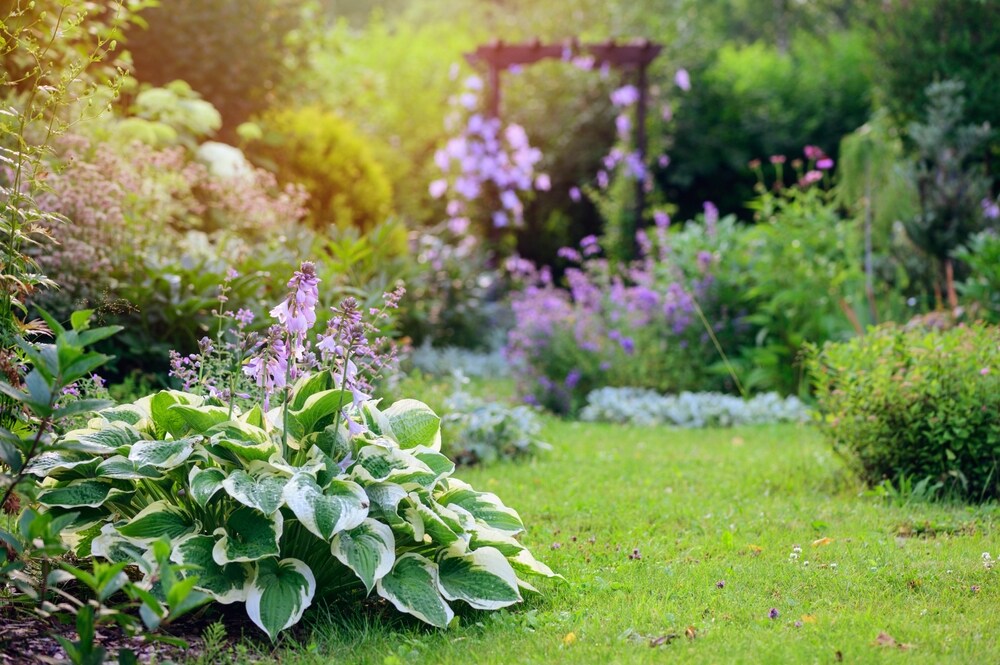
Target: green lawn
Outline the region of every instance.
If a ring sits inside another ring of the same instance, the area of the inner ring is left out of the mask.
[[[284,663],[359,662],[363,663],[664,662],[832,663],[843,662],[995,663],[1000,655],[1000,566],[988,573],[981,562],[984,550],[1000,558],[1000,508],[891,501],[862,492],[816,432],[802,425],[700,431],[640,428],[550,421],[545,435],[555,449],[534,463],[495,466],[456,474],[477,486],[495,492],[519,510],[529,530],[525,539],[539,557],[565,576],[569,583],[543,585],[544,596],[502,613],[461,615],[461,624],[444,633],[405,619],[388,620],[378,607],[336,607],[307,614],[309,628],[279,646],[272,656]],[[883,631],[909,648],[875,645]],[[802,550],[797,561],[788,557],[796,545]]]

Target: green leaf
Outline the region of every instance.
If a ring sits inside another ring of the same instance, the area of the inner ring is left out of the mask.
[[[554,573],[547,565],[537,560],[527,549],[523,549],[514,556],[508,556],[508,560],[516,573],[524,575],[558,579],[564,579],[561,575]]]
[[[337,389],[332,389],[313,394],[306,399],[301,409],[295,410],[290,410],[290,414],[302,428],[301,435],[297,437],[314,432],[316,424],[326,417],[331,416],[338,412],[346,405],[351,403],[353,397],[349,391]]]
[[[90,319],[94,313],[94,309],[75,310],[70,316],[71,328],[75,331],[83,331],[89,328]]]
[[[194,406],[183,404],[175,404],[169,407],[170,411],[179,415],[193,432],[201,434],[218,424],[229,421],[229,411],[226,407],[207,405]]]
[[[71,482],[67,485],[48,490],[39,495],[38,500],[41,504],[48,506],[69,508],[92,507],[100,506],[111,497],[126,493],[121,490],[113,488],[111,484],[97,480],[83,480]]]
[[[333,480],[327,488],[321,488],[313,477],[305,473],[297,473],[286,485],[284,491],[284,501],[304,527],[322,540],[328,540],[335,534],[341,531],[354,528],[361,524],[367,516],[369,503],[367,495],[361,486],[351,481]]]
[[[163,537],[172,540],[196,531],[200,527],[177,508],[165,501],[156,501],[148,505],[125,524],[118,527],[118,532],[127,538],[143,541],[152,541]]]
[[[411,493],[409,506],[415,510],[423,524],[423,531],[430,536],[435,543],[444,546],[450,545],[458,540],[459,536],[434,510],[424,504],[416,494]]]
[[[496,549],[487,547],[470,552],[463,552],[464,546],[451,548],[438,557],[439,582],[442,595],[449,600],[463,600],[475,609],[486,610],[496,610],[513,604],[522,600],[518,587],[517,577],[510,564],[501,552]]]
[[[259,404],[255,404],[254,407],[244,414],[239,417],[239,421],[262,429],[266,429],[266,421],[262,410]]]
[[[252,621],[265,632],[272,641],[276,638],[277,634],[297,623],[311,603],[316,587],[315,578],[310,568],[303,562],[297,559],[287,558],[280,561],[269,559],[261,561],[257,564],[256,574],[250,587],[246,602],[247,612]]]
[[[147,553],[147,547],[131,541],[119,534],[113,524],[104,524],[99,535],[93,538],[90,544],[90,552],[92,557],[103,558],[115,563],[123,563],[132,564],[142,560]]]
[[[392,435],[402,448],[411,448],[421,446],[437,451],[441,447],[440,426],[440,417],[424,403],[411,399],[405,399],[396,402],[383,412],[390,425]]]
[[[365,585],[366,589],[370,593],[376,582],[387,574],[391,570],[395,557],[395,539],[391,529],[384,524],[373,519],[366,519],[358,527],[338,533],[334,536],[331,545],[331,553],[346,566],[355,572]]]
[[[176,439],[181,438],[188,430],[189,426],[181,414],[172,410],[171,407],[177,404],[197,406],[203,404],[203,398],[199,396],[174,390],[163,390],[153,396],[150,406],[151,417],[158,431],[169,433]]]
[[[282,532],[283,524],[282,512],[278,511],[268,518],[250,507],[241,507],[232,512],[224,526],[217,529],[213,534],[220,537],[213,547],[213,559],[220,565],[237,562],[249,562],[271,557],[276,557],[279,553],[278,543]]]
[[[245,601],[249,590],[249,583],[252,572],[248,564],[236,563],[220,565],[213,559],[214,538],[207,535],[195,535],[184,539],[175,545],[171,553],[171,559],[176,563],[197,568],[191,573],[197,576],[196,588],[209,594],[219,603],[226,604]]]
[[[192,467],[189,473],[188,478],[189,485],[192,497],[196,503],[203,508],[206,507],[208,503],[214,494],[221,489],[226,476],[222,470],[217,468],[201,469],[197,467]]]
[[[459,506],[469,512],[478,520],[495,529],[515,534],[523,532],[524,528],[522,520],[515,510],[504,505],[495,494],[475,491],[467,484],[452,478],[447,481],[447,491],[435,498],[438,502],[446,506]]]
[[[140,480],[148,478],[153,479],[162,477],[163,473],[155,467],[147,465],[139,465],[125,457],[120,455],[116,455],[103,461],[96,469],[96,475],[101,478],[124,480]]]
[[[210,428],[205,434],[210,436],[221,447],[248,461],[267,461],[279,448],[264,429],[247,423],[236,421],[229,421]]]
[[[241,470],[235,470],[223,481],[222,486],[230,496],[245,505],[261,511],[266,515],[271,515],[280,508],[283,502],[282,493],[288,480],[282,477],[271,475],[253,476]]]
[[[365,483],[388,481],[403,485],[418,485],[424,487],[434,484],[439,476],[429,466],[408,452],[397,448],[387,448],[376,445],[363,447],[358,453],[356,463],[352,469],[352,474]]]
[[[408,507],[409,501],[404,502],[408,495],[404,488],[394,483],[375,483],[364,487],[370,501],[369,516],[375,518],[388,524],[396,532],[410,537],[414,542],[423,543],[424,533],[422,520],[413,508],[404,509],[404,516],[399,516],[399,507],[401,503]]]
[[[413,456],[422,462],[430,468],[436,476],[435,483],[436,481],[449,476],[455,471],[455,464],[446,456],[438,452],[430,450],[413,451]]]
[[[142,434],[133,426],[125,422],[114,422],[100,429],[87,429],[75,430],[67,433],[62,443],[65,447],[84,452],[102,455],[113,455],[143,439]]]
[[[438,570],[434,563],[422,556],[414,553],[406,553],[397,559],[390,573],[377,582],[377,589],[380,596],[390,601],[399,611],[410,614],[427,623],[440,628],[446,628],[454,616],[452,609],[441,595],[439,588]]]
[[[106,421],[110,423],[117,422],[122,422],[140,428],[143,420],[149,418],[149,414],[136,405],[129,404],[125,404],[101,410],[98,415]]]
[[[97,412],[115,404],[112,401],[103,399],[79,399],[71,402],[60,408],[56,409],[53,413],[54,418],[59,419],[65,418],[83,413],[93,412]]]
[[[27,473],[43,478],[48,476],[59,470],[72,469],[95,460],[94,456],[86,453],[69,450],[62,451],[58,450],[49,450],[35,457],[27,469]]]
[[[139,441],[134,444],[128,454],[128,458],[140,466],[151,466],[163,469],[171,469],[182,465],[193,452],[196,439],[190,438],[170,441]]]
[[[291,411],[300,411],[305,405],[307,400],[316,394],[326,390],[330,387],[331,381],[331,375],[329,371],[321,371],[306,375],[297,380],[293,387],[290,406]]]

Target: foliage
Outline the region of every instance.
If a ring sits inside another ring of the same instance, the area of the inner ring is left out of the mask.
[[[227,137],[233,137],[237,125],[270,104],[274,89],[301,53],[301,48],[290,41],[291,34],[300,27],[300,3],[287,0],[173,0],[169,4],[147,8],[140,14],[145,25],[128,30],[126,35],[128,48],[134,59],[136,78],[159,87],[177,80],[184,80],[222,113]]]
[[[889,325],[870,330],[868,335],[843,343],[834,343],[812,348],[807,364],[821,412],[823,429],[835,448],[848,456],[865,481],[875,484],[885,477],[895,482],[905,476],[915,480],[930,477],[947,485],[950,490],[976,501],[1000,496],[1000,341],[998,330],[983,324],[946,330],[902,329]]]
[[[99,413],[87,429],[69,433],[66,439],[80,443],[80,452],[49,458],[32,472],[51,479],[38,499],[53,516],[89,507],[73,525],[80,538],[76,554],[118,561],[148,552],[153,539],[169,537],[174,562],[198,566],[199,578],[193,585],[221,603],[245,602],[250,618],[272,638],[297,622],[315,597],[336,599],[376,591],[399,609],[437,627],[447,627],[454,613],[446,600],[461,600],[478,609],[497,609],[521,600],[519,574],[553,576],[514,537],[524,529],[516,513],[491,494],[477,492],[451,476],[454,466],[440,452],[439,418],[419,401],[401,400],[382,411],[369,401],[353,406],[351,392],[336,388],[330,371],[303,375],[288,396],[288,408],[265,412],[259,404],[243,412],[229,404],[177,391],[166,391]]]
[[[45,226],[62,222],[62,218],[38,203],[38,196],[43,189],[46,172],[44,160],[53,138],[65,133],[72,123],[93,112],[98,93],[108,88],[113,94],[122,81],[115,67],[120,63],[112,57],[120,29],[140,2],[114,2],[103,13],[92,7],[74,7],[62,2],[25,2],[14,0],[0,4],[0,86],[4,108],[0,115],[0,235],[3,239],[0,266],[3,272],[0,287],[0,343],[6,353],[24,327],[21,319],[27,312],[24,300],[35,290],[52,288],[53,283],[41,272],[29,252],[46,239]]]
[[[111,123],[112,129],[107,138],[125,145],[138,141],[158,147],[180,144],[193,149],[200,140],[215,134],[222,126],[222,117],[213,105],[205,100],[184,81],[172,81],[161,87],[143,86],[135,95],[123,119],[116,123]]]
[[[647,389],[609,387],[594,391],[587,396],[587,404],[580,413],[580,418],[585,421],[609,422],[645,426],[669,425],[686,428],[723,427],[805,421],[809,413],[803,402],[794,396],[782,397],[776,393],[762,393],[747,399],[718,393],[695,393],[685,392],[678,395],[663,395]]]
[[[525,405],[509,407],[498,402],[479,399],[464,390],[462,384],[469,380],[455,369],[455,389],[445,402],[446,412],[442,419],[442,427],[449,445],[446,450],[449,457],[461,465],[487,464],[502,460],[518,460],[532,457],[552,447],[540,439],[541,422],[535,411]]]
[[[490,257],[478,236],[442,223],[427,230],[416,230],[410,233],[410,262],[403,276],[411,297],[403,304],[400,314],[400,330],[417,344],[426,343],[480,349],[491,342],[483,332],[496,324],[498,305],[494,302],[501,284],[496,270],[490,268]]]
[[[987,230],[970,237],[966,246],[959,248],[953,256],[965,263],[969,271],[968,279],[956,285],[959,293],[969,302],[973,309],[973,316],[995,324],[1000,324],[1000,230]]]
[[[780,188],[777,192],[761,188],[759,198],[752,203],[757,223],[746,230],[740,242],[731,288],[744,294],[748,323],[754,327],[753,343],[742,345],[736,366],[742,380],[752,388],[776,390],[785,394],[803,391],[806,387],[798,360],[804,343],[844,339],[860,330],[864,299],[862,260],[862,237],[857,224],[840,216],[835,193],[815,183],[824,179],[823,171],[814,169],[798,172],[800,185]]]
[[[729,43],[722,46],[713,60],[691,71],[696,82],[675,113],[675,142],[671,150],[672,163],[663,176],[671,199],[680,205],[682,214],[691,214],[707,199],[725,211],[738,211],[753,195],[753,176],[747,165],[751,160],[772,155],[793,155],[801,145],[816,145],[835,158],[839,140],[864,122],[870,111],[870,82],[864,68],[869,54],[863,39],[858,33],[839,31],[820,37],[802,33],[794,38],[787,52],[765,41],[746,45]]]
[[[1000,74],[1000,37],[994,27],[1000,20],[1000,8],[995,3],[976,0],[928,0],[921,2],[891,0],[868,6],[870,25],[869,40],[876,64],[876,79],[881,89],[880,101],[892,111],[901,127],[922,118],[930,98],[927,94],[928,85],[947,79],[958,79],[966,83],[968,121],[976,124],[989,123],[992,127],[1000,126],[1000,96],[996,83]]]
[[[632,385],[673,392],[722,383],[707,370],[717,356],[698,314],[699,302],[703,310],[715,312],[717,256],[696,245],[717,239],[714,217],[709,219],[710,229],[693,222],[671,239],[665,218],[661,218],[651,239],[644,231],[639,241],[641,259],[629,265],[617,264],[600,257],[602,246],[597,237],[584,238],[580,250],[566,247],[560,254],[573,264],[565,270],[566,289],[557,286],[548,268],[540,270],[522,260],[508,260],[508,267],[525,279],[523,288],[512,295],[515,324],[508,336],[506,354],[511,361],[522,395],[532,402],[561,413],[573,413],[583,406],[586,395],[598,387]],[[713,322],[720,333],[735,323],[719,309],[720,318]]]
[[[909,134],[917,149],[916,187],[919,193],[920,209],[916,216],[904,221],[907,234],[916,246],[937,262],[939,271],[936,288],[953,288],[948,256],[972,234],[984,228],[985,220],[983,202],[989,194],[989,180],[979,159],[983,146],[993,132],[988,125],[963,125],[964,117],[963,82],[945,81],[929,85],[925,92],[928,102],[925,122],[910,124]]]
[[[376,14],[362,29],[353,29],[344,22],[338,22],[310,47],[309,67],[286,86],[297,95],[331,109],[358,128],[391,181],[394,201],[399,214],[410,223],[420,225],[439,221],[442,210],[431,205],[427,194],[430,182],[440,176],[433,159],[434,150],[446,140],[447,133],[442,122],[442,110],[450,96],[457,92],[461,81],[448,69],[452,64],[460,62],[462,53],[474,48],[476,30],[459,13],[450,15],[449,21],[431,24],[391,20]],[[336,8],[338,15],[343,11],[338,1]]]
[[[310,196],[308,203],[311,224],[320,229],[328,225],[369,229],[386,219],[391,210],[391,187],[382,167],[374,158],[364,139],[358,135],[352,126],[335,114],[316,105],[301,108],[272,110],[261,117],[260,122],[263,134],[260,139],[249,142],[246,149],[251,160],[271,170],[281,182],[303,185]]]

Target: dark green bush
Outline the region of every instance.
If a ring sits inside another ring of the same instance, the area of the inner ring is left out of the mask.
[[[331,224],[341,227],[355,226],[364,229],[370,229],[385,219],[390,213],[392,196],[391,186],[382,166],[373,157],[369,147],[350,124],[335,114],[315,105],[297,109],[282,109],[267,113],[261,120],[263,138],[251,142],[247,148],[248,156],[256,163],[275,172],[281,182],[302,184],[311,196],[308,203],[311,223],[319,229]]]
[[[301,3],[291,0],[170,0],[143,11],[140,16],[148,27],[132,27],[127,34],[127,47],[133,56],[137,80],[161,86],[178,79],[186,81],[221,112],[225,123],[224,136],[230,139],[237,125],[269,105],[269,96],[300,53],[299,46],[289,45],[288,36],[300,26]]]
[[[836,449],[851,459],[865,482],[934,479],[964,498],[982,500],[1000,497],[1000,328],[977,325],[946,330],[904,329],[892,326],[873,328],[866,336],[812,348],[807,363],[821,411],[822,427]]]

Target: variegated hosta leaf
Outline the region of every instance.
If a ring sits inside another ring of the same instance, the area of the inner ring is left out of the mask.
[[[426,464],[408,452],[397,448],[386,448],[375,445],[363,447],[358,453],[356,463],[350,472],[361,481],[367,483],[387,481],[403,485],[409,484],[428,487],[437,481],[438,475]]]
[[[267,421],[260,406],[255,404],[253,408],[238,417],[239,421],[265,430],[266,432]]]
[[[214,538],[206,535],[195,535],[183,539],[174,546],[171,555],[171,560],[178,564],[195,566],[198,568],[190,573],[198,577],[196,588],[210,594],[218,603],[227,604],[246,601],[252,570],[248,564],[238,563],[220,565],[213,559]]]
[[[337,413],[346,405],[352,402],[352,394],[348,391],[337,389],[323,391],[310,395],[305,401],[302,407],[298,409],[292,409],[288,415],[293,418],[300,430],[297,434],[296,438],[316,431],[316,425],[322,420]]]
[[[181,404],[175,404],[169,407],[169,411],[179,415],[193,433],[203,433],[212,427],[220,423],[227,422],[230,418],[229,409],[225,407],[209,405],[196,406]]]
[[[257,509],[267,515],[271,515],[280,508],[283,503],[282,493],[287,482],[285,477],[270,475],[253,476],[241,470],[235,470],[223,482],[223,487],[230,496],[246,506]]]
[[[279,541],[283,527],[283,519],[281,511],[276,511],[272,516],[268,517],[249,507],[241,507],[232,512],[223,527],[217,528],[213,535],[220,536],[213,549],[213,559],[220,565],[237,562],[249,562],[271,557],[276,557],[279,553]]]
[[[406,553],[397,559],[390,573],[377,582],[378,594],[391,602],[399,611],[410,614],[429,624],[442,628],[446,628],[454,616],[452,609],[441,595],[437,567],[433,562],[422,556],[414,553]]]
[[[448,479],[447,484],[447,490],[436,497],[437,501],[445,506],[456,505],[460,506],[490,527],[514,534],[520,533],[524,531],[523,521],[515,510],[504,505],[495,494],[475,491],[469,485],[455,479]]]
[[[303,562],[297,559],[288,558],[280,561],[276,559],[266,559],[258,563],[256,573],[249,590],[246,602],[247,612],[253,622],[265,632],[273,641],[279,632],[292,626],[300,620],[304,612],[309,606],[315,593],[316,583],[311,569]]]
[[[70,508],[97,507],[112,497],[127,493],[114,487],[110,483],[99,480],[79,480],[42,492],[37,501],[46,506]]]
[[[59,471],[72,469],[94,461],[94,455],[83,452],[64,450],[46,451],[35,457],[26,470],[29,473],[43,478],[51,476],[58,479]]]
[[[387,524],[398,533],[407,535],[415,542],[422,543],[424,537],[423,522],[416,510],[410,507],[407,514],[405,509],[409,506],[406,490],[399,485],[392,483],[382,482],[367,485],[364,489],[370,500],[369,515]],[[404,506],[404,514],[400,516],[399,511],[401,501]]]
[[[290,404],[291,410],[299,410],[303,408],[307,400],[314,395],[330,388],[333,382],[331,371],[318,371],[304,375],[297,380],[292,387]]]
[[[141,541],[153,541],[165,536],[171,541],[184,535],[193,533],[201,527],[175,506],[163,500],[151,503],[124,524],[118,526],[118,532],[123,536],[130,539]]]
[[[214,426],[205,433],[211,436],[218,445],[246,460],[255,460],[266,461],[278,450],[278,446],[264,429],[245,422],[231,421]]]
[[[113,563],[119,563],[126,562],[132,564],[144,559],[149,560],[150,555],[147,548],[143,544],[138,544],[122,536],[112,524],[105,524],[101,529],[100,534],[93,538],[90,543],[90,556],[103,558]]]
[[[506,556],[511,557],[515,556],[525,549],[524,545],[519,542],[511,533],[493,528],[479,522],[468,531],[471,537],[469,545],[471,549],[478,549],[484,547],[492,547],[498,549]]]
[[[370,593],[376,582],[383,577],[391,570],[395,557],[395,540],[391,528],[374,519],[365,519],[359,527],[336,534],[331,542],[331,553],[345,565],[356,573]]]
[[[134,444],[128,454],[128,459],[140,466],[151,466],[162,469],[173,469],[184,463],[194,450],[194,438],[167,441],[139,441]]]
[[[304,527],[321,539],[328,540],[335,534],[346,529],[351,529],[360,525],[367,516],[369,504],[367,495],[361,486],[351,481],[334,480],[325,488],[321,488],[312,476],[306,473],[298,473],[286,484],[284,492],[284,501]]]
[[[171,411],[171,407],[177,404],[197,406],[201,405],[205,400],[201,396],[174,390],[163,390],[152,396],[150,403],[151,418],[158,432],[167,432],[176,439],[183,437],[190,427],[179,412]]]
[[[431,538],[434,543],[444,546],[448,546],[457,541],[459,536],[433,509],[425,505],[416,493],[411,493],[409,497],[409,506],[417,512],[423,524],[423,529]]]
[[[191,496],[198,505],[204,508],[215,493],[222,489],[223,482],[226,478],[225,474],[221,469],[215,468],[201,469],[197,467],[192,467],[188,476],[188,480]]]
[[[138,480],[150,478],[160,478],[164,474],[158,469],[149,465],[140,466],[135,462],[121,455],[116,455],[105,460],[97,467],[96,472],[97,477],[119,480]]]
[[[436,475],[435,482],[444,478],[451,476],[455,469],[455,464],[446,456],[438,452],[431,450],[416,450],[411,451],[414,456],[429,467]]]
[[[440,449],[441,444],[440,427],[440,417],[424,403],[411,399],[404,399],[394,403],[387,409],[383,413],[391,428],[392,435],[402,448],[426,447],[436,451]]]
[[[523,549],[514,556],[508,556],[508,560],[517,574],[558,579],[565,579],[560,575],[555,573],[546,565],[535,558],[528,549]]]
[[[122,422],[140,428],[144,425],[143,421],[148,419],[150,416],[149,412],[144,410],[138,406],[133,404],[125,404],[117,406],[111,407],[98,412],[98,417],[107,423],[118,422]]]
[[[510,564],[501,552],[493,548],[483,548],[473,551],[463,551],[465,547],[452,547],[438,558],[439,583],[442,594],[447,600],[463,600],[474,608],[482,610],[494,610],[506,607],[522,600],[518,587],[517,577]]]
[[[110,455],[127,450],[129,446],[143,439],[139,431],[131,425],[125,422],[113,422],[100,429],[75,430],[67,433],[62,442],[64,446],[70,449],[100,455]]]

